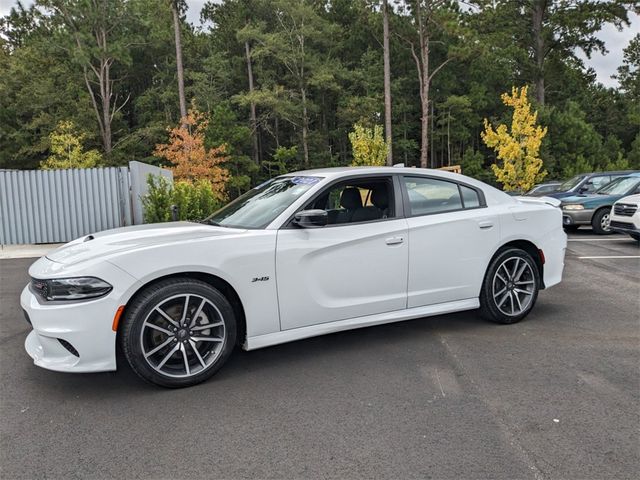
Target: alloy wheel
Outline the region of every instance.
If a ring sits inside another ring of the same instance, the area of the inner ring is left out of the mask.
[[[610,232],[610,224],[609,226],[610,215],[611,214],[607,213],[602,216],[600,224],[601,224],[601,228],[606,232]]]
[[[220,310],[210,301],[202,296],[194,294],[181,294],[167,298],[156,304],[144,320],[140,335],[140,343],[145,361],[158,373],[170,377],[185,378],[199,374],[211,366],[222,353],[226,340],[225,324]]]
[[[509,316],[516,316],[526,311],[531,303],[535,293],[535,278],[532,267],[527,261],[520,257],[516,256],[508,258],[501,263],[494,276],[492,284],[492,293],[495,304],[502,314]]]

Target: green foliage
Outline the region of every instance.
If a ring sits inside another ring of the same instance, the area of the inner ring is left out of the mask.
[[[380,166],[385,165],[389,147],[385,141],[382,126],[376,125],[372,128],[366,128],[359,124],[354,124],[354,130],[348,135],[352,146],[353,156],[352,166]]]
[[[197,221],[206,217],[222,206],[215,193],[210,182],[202,180],[191,183],[183,181],[179,181],[172,184],[165,177],[149,175],[147,180],[148,192],[142,199],[144,211],[144,219],[146,223],[168,222],[172,220],[172,205],[178,206],[179,220]]]
[[[492,172],[484,167],[485,159],[483,155],[480,151],[474,151],[472,147],[468,147],[465,151],[460,164],[462,169],[462,173],[465,175],[491,184],[495,183],[495,178]]]
[[[163,176],[159,176],[149,175],[147,179],[148,190],[146,195],[142,197],[142,201],[144,212],[144,219],[146,223],[157,223],[171,221],[171,207],[173,204],[173,185]]]
[[[631,168],[636,169],[640,169],[640,133],[638,133],[631,145],[631,148],[628,154],[628,160]]]
[[[102,158],[101,153],[97,150],[84,151],[83,142],[86,136],[83,132],[78,132],[74,123],[70,121],[63,121],[58,123],[56,130],[49,135],[51,145],[50,147],[51,155],[39,165],[43,169],[73,169],[90,168],[98,166]]]
[[[541,155],[545,162],[545,166],[550,172],[552,178],[567,178],[577,173],[589,171],[604,167],[605,157],[602,145],[602,138],[593,125],[587,121],[585,113],[576,102],[569,101],[564,109],[547,109],[541,116],[541,122],[548,126],[548,134],[544,141]]]
[[[232,198],[268,177],[310,166],[348,165],[355,161],[349,135],[356,123],[368,129],[383,122],[382,16],[377,0],[224,0],[206,3],[200,13],[209,26],[195,29],[183,16],[181,29],[187,100],[212,119],[203,135],[206,148],[225,145],[228,196]],[[577,53],[613,49],[598,38],[597,32],[607,23],[624,28],[633,0],[562,2],[515,2],[508,0],[477,0],[470,2],[420,2],[438,5],[430,21],[430,64],[433,69],[447,60],[430,84],[429,167],[461,163],[465,173],[489,180],[492,154],[480,141],[483,117],[498,125],[508,120],[499,96],[513,85],[529,85],[534,94],[540,77],[547,83],[545,105],[535,105],[541,123],[549,128],[539,154],[552,179],[567,176],[573,172],[623,166],[640,169],[639,35],[625,49],[623,62],[616,71],[620,88],[607,88],[598,84]],[[99,2],[72,0],[38,0],[27,9],[17,5],[0,23],[0,168],[35,168],[50,156],[50,136],[61,121],[69,121],[82,128],[82,152],[99,150],[105,165],[121,165],[133,159],[157,164],[162,160],[152,155],[156,145],[167,141],[167,127],[179,125],[174,36],[168,0],[118,0]],[[414,1],[390,1],[393,161],[419,165],[421,140],[421,118],[419,82],[413,51],[420,56]],[[109,58],[113,149],[107,156],[100,126],[85,79],[85,67],[94,88],[98,82],[92,68]],[[541,31],[545,55],[541,66],[536,63],[532,13],[537,4],[545,6]],[[94,33],[101,24],[109,27],[107,48],[98,47]],[[253,134],[258,143],[258,161],[253,161]],[[253,91],[249,91],[248,61],[252,69]],[[252,105],[256,112],[255,130],[249,118]],[[431,13],[422,9],[423,19]]]

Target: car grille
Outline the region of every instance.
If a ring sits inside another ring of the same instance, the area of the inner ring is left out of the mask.
[[[634,229],[634,225],[632,223],[616,221],[612,220],[611,222],[610,220],[610,227],[616,228],[629,229]]]
[[[627,216],[632,217],[636,212],[638,207],[636,205],[620,203],[616,203],[614,206],[614,214],[622,216]]]

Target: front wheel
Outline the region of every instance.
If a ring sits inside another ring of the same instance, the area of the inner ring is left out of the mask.
[[[605,208],[596,211],[592,219],[592,227],[595,234],[602,235],[612,234],[609,224],[610,216],[610,210]]]
[[[490,264],[485,276],[480,297],[480,312],[483,318],[497,323],[510,324],[520,321],[531,311],[537,299],[540,281],[540,274],[537,266],[530,254],[523,250],[516,248],[508,248],[498,253]]]
[[[189,278],[166,279],[147,288],[137,295],[127,309],[120,337],[124,353],[131,367],[142,379],[161,386],[173,388],[191,386],[206,380],[219,370],[231,354],[236,341],[236,322],[233,309],[224,295],[207,283]]]

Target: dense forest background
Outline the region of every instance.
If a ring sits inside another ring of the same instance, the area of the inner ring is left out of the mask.
[[[607,88],[596,82],[594,71],[586,68],[578,52],[589,54],[606,47],[596,35],[605,23],[628,29],[629,13],[640,11],[638,1],[479,0],[475,1],[412,0],[386,2],[378,0],[230,0],[206,3],[200,14],[208,27],[196,28],[185,20],[186,3],[172,0],[39,0],[27,8],[18,4],[0,23],[0,168],[37,168],[58,146],[56,140],[69,134],[81,150],[95,153],[104,165],[118,165],[134,160],[157,164],[167,161],[153,154],[158,144],[168,143],[169,129],[178,127],[186,109],[193,108],[209,117],[203,135],[208,149],[224,146],[229,195],[234,196],[263,179],[284,171],[308,167],[350,164],[352,151],[348,136],[356,123],[368,127],[385,124],[383,12],[387,12],[393,162],[434,167],[462,164],[464,173],[492,182],[495,153],[482,143],[483,120],[508,123],[510,113],[499,97],[514,86],[527,86],[540,124],[549,128],[540,153],[550,178],[564,178],[581,171],[617,168],[640,168],[640,33],[625,47],[624,62],[616,71],[619,88]],[[181,100],[179,84],[183,83],[185,104]]]

